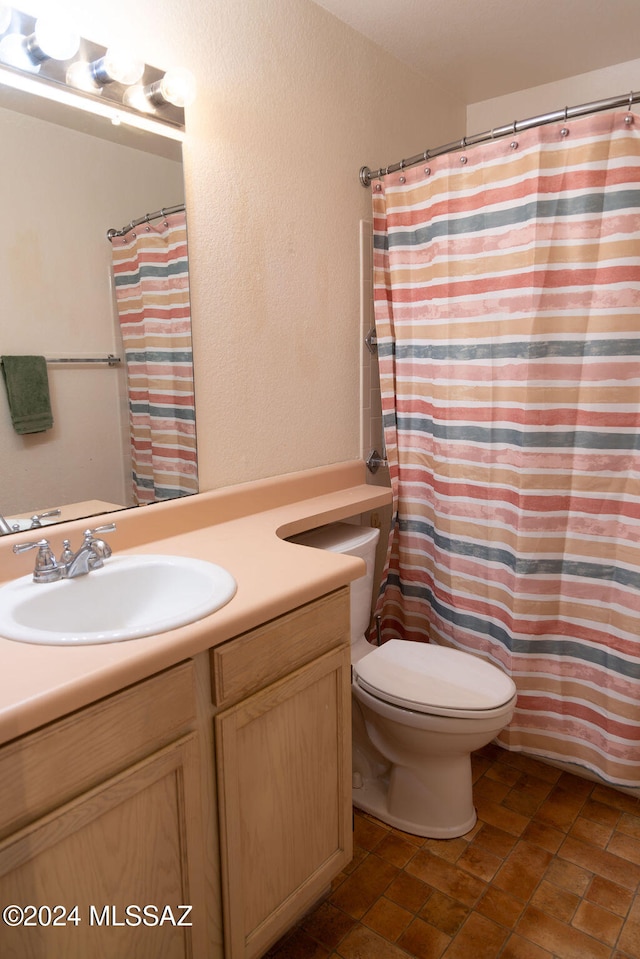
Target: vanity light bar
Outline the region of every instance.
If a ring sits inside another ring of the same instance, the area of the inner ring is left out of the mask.
[[[78,96],[75,91],[49,85],[40,78],[22,74],[10,68],[0,65],[0,84],[22,92],[33,94],[42,98],[73,107],[106,118],[116,125],[122,123],[150,133],[154,133],[178,141],[183,141],[185,137],[184,129],[176,127],[147,116],[124,110],[108,102],[96,101]]]
[[[124,123],[177,140],[184,140],[184,108],[194,97],[194,81],[189,71],[178,69],[165,72],[142,63],[133,75],[133,81],[128,80],[127,71],[119,72],[111,66],[112,76],[107,65],[113,62],[112,51],[80,37],[77,53],[66,60],[57,60],[50,56],[28,63],[30,38],[36,34],[36,19],[13,8],[11,19],[0,24],[0,83],[16,89],[78,108],[106,118],[115,124]],[[160,88],[177,89],[171,78],[177,76],[186,78],[184,86],[179,85],[172,102],[156,94]],[[2,51],[12,51],[17,44],[27,50],[25,62]]]

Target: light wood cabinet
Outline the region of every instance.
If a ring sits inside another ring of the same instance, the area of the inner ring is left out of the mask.
[[[0,748],[0,839],[132,765],[196,726],[196,671],[192,662],[185,662],[76,712]]]
[[[16,904],[24,920],[14,927],[0,919],[0,958],[7,959],[224,959],[254,959],[264,953],[325,890],[351,857],[351,754],[349,592],[346,587],[10,743],[0,749],[0,909]]]
[[[229,675],[242,677],[242,682],[228,682],[230,699],[241,689],[257,687],[258,691],[218,713],[215,719],[221,854],[221,877],[225,924],[225,956],[229,959],[253,959],[260,956],[318,899],[341,869],[350,861],[352,853],[350,674],[348,591],[342,591],[301,609],[217,651],[217,659],[229,657]],[[286,676],[265,686],[265,677],[271,678],[282,659],[269,660],[267,633],[289,664],[306,663]],[[254,649],[262,649],[263,655],[256,660]],[[323,647],[331,650],[318,656]]]
[[[18,740],[0,751],[0,777],[4,802],[0,808],[0,903],[3,908],[14,904],[23,910],[23,921],[14,927],[0,920],[0,954],[3,959],[81,959],[196,959],[222,954],[210,951],[206,912],[200,764],[193,663],[185,663]],[[9,921],[19,913],[9,912]]]

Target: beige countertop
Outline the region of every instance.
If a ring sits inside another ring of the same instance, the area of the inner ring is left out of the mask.
[[[366,468],[361,461],[353,461],[213,491],[189,498],[92,518],[90,522],[78,520],[38,531],[48,539],[57,556],[66,536],[77,549],[84,527],[114,520],[118,529],[107,537],[115,554],[148,553],[192,556],[212,561],[227,569],[237,581],[237,593],[226,606],[197,622],[159,635],[117,643],[68,647],[27,644],[0,638],[0,742],[5,742],[175,664],[350,582],[363,573],[362,560],[288,543],[284,538],[320,525],[352,517],[390,504],[391,490],[366,483]],[[0,583],[32,572],[34,552],[14,556],[11,547],[36,531],[0,537]]]

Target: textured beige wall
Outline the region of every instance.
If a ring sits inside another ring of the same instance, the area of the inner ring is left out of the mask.
[[[359,456],[359,219],[369,214],[369,194],[358,183],[359,166],[389,164],[454,136],[464,125],[465,109],[308,0],[63,0],[85,37],[106,44],[122,34],[135,39],[145,60],[160,67],[185,63],[197,74],[198,100],[187,112],[188,138],[184,148],[196,362],[196,392],[201,489],[207,489]]]

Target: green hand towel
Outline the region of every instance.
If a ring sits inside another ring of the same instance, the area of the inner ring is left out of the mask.
[[[46,362],[43,356],[16,356],[2,356],[2,370],[6,388],[13,427],[17,433],[24,434],[44,431],[52,427],[53,423]]]

